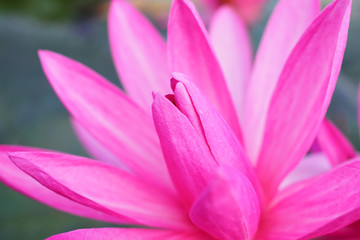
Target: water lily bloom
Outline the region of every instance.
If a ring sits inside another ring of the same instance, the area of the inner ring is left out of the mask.
[[[167,44],[145,18],[124,0],[112,0],[109,17],[110,43],[115,65],[124,86],[126,94],[86,66],[59,54],[43,50],[39,53],[44,72],[57,94],[71,114],[75,130],[86,148],[99,161],[52,151],[19,146],[0,146],[0,178],[3,183],[28,196],[60,210],[81,216],[113,223],[137,225],[141,228],[117,228],[83,229],[57,235],[48,239],[307,239],[323,236],[341,229],[360,219],[360,158],[355,157],[339,164],[325,172],[320,165],[326,157],[322,154],[307,154],[316,137],[320,145],[325,146],[321,133],[317,136],[329,104],[340,69],[346,43],[352,0],[335,0],[320,13],[318,0],[280,0],[270,20],[252,67],[248,37],[241,21],[231,8],[225,7],[218,10],[212,22],[209,36],[193,5],[185,0],[174,0],[170,14]]]

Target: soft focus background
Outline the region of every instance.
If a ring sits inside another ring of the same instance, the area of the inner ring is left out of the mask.
[[[37,49],[48,49],[58,52],[82,62],[120,86],[111,59],[107,37],[106,18],[108,1],[94,0],[20,0],[14,1],[0,0],[0,144],[17,144],[47,148],[63,151],[74,154],[87,155],[73,134],[69,121],[68,114],[57,98],[44,76],[37,55]],[[101,223],[72,216],[52,209],[25,197],[0,184],[0,239],[13,240],[42,239],[54,234],[80,228],[109,226],[109,224]],[[354,1],[348,43],[344,61],[342,71],[328,115],[350,138],[357,148],[360,149],[357,122],[357,90],[360,77],[360,1]],[[163,30],[166,25],[166,18],[170,4],[170,0],[131,0],[143,11]],[[276,1],[269,1],[261,21],[252,30],[253,43],[256,48],[268,17]],[[324,5],[331,1],[323,1]]]

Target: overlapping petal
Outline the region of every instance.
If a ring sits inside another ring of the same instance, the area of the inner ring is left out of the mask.
[[[84,158],[64,154],[49,152],[18,152],[14,153],[9,153],[9,157],[17,167],[47,188],[56,193],[77,203],[125,220],[131,223],[162,227],[177,228],[186,228],[189,224],[186,214],[176,197],[170,192],[166,192],[120,169],[99,162]]]
[[[160,239],[177,240],[188,239],[190,240],[195,239],[199,239],[199,237],[205,237],[198,233],[191,233],[177,232],[165,230],[151,229],[131,229],[109,228],[99,228],[95,229],[81,229],[69,232],[56,235],[49,238],[46,240],[86,240],[90,239],[95,240],[135,240],[156,240]]]
[[[199,227],[210,234],[217,239],[242,239],[246,240],[251,239],[256,234],[258,223],[260,216],[260,205],[257,196],[257,194],[248,178],[238,171],[226,168],[222,168],[217,173],[214,179],[194,203],[190,212],[190,216],[193,222]]]
[[[190,120],[194,126],[199,126],[198,134],[202,135],[212,154],[219,165],[231,167],[237,169],[248,177],[256,189],[260,196],[261,195],[258,183],[252,167],[241,144],[240,143],[229,126],[214,107],[204,95],[185,75],[173,72],[172,85],[176,101],[178,95],[184,95],[188,96],[189,102],[176,102],[177,107],[181,110],[185,106],[193,109],[193,117],[190,118],[189,115],[183,112]],[[176,89],[183,86],[184,93],[176,94]]]
[[[166,162],[173,181],[186,205],[190,207],[193,202],[196,198],[204,189],[207,186],[215,172],[218,165],[211,153],[204,140],[199,135],[186,116],[177,109],[171,102],[161,95],[156,95],[153,104],[153,113],[154,123],[157,130]]]
[[[109,36],[116,68],[124,83],[128,96],[96,73],[78,62],[48,51],[39,51],[41,63],[51,84],[72,115],[74,127],[80,139],[98,161],[55,152],[16,146],[0,146],[0,180],[12,188],[58,209],[82,216],[114,223],[140,225],[148,229],[122,229],[116,228],[84,229],[57,235],[48,239],[265,239],[307,239],[324,236],[334,237],[358,233],[351,224],[360,218],[360,158],[344,161],[355,156],[355,150],[342,134],[328,121],[323,122],[340,69],[346,43],[352,0],[335,0],[319,15],[319,0],[280,0],[270,21],[256,58],[254,70],[250,79],[251,55],[250,44],[244,24],[230,7],[223,7],[216,14],[211,27],[212,47],[203,24],[194,7],[189,0],[174,0],[169,23],[167,57],[165,42],[149,21],[125,0],[112,0],[109,17]],[[317,134],[317,142],[325,152],[306,155]],[[239,117],[245,130],[245,144],[247,152],[243,149]],[[182,72],[172,74],[171,86],[168,82],[168,62],[171,71]],[[265,0],[258,0],[249,8],[258,8]],[[152,120],[149,113],[152,89],[153,95]],[[328,157],[336,168],[326,172],[330,167]],[[247,0],[238,0],[235,4],[248,4]],[[171,88],[174,94],[163,96]],[[255,168],[251,165],[248,155],[254,162]],[[252,10],[245,10],[253,16]]]
[[[1,166],[0,171],[0,178],[1,182],[21,193],[31,198],[43,203],[56,209],[80,216],[103,221],[117,223],[127,223],[130,221],[125,217],[114,216],[100,210],[89,207],[60,195],[44,186],[27,174],[18,168],[9,158],[7,154],[9,152],[13,152],[24,151],[28,152],[32,151],[37,152],[46,150],[28,147],[5,145],[0,145],[0,162]]]
[[[274,10],[268,23],[263,36],[256,56],[252,73],[251,80],[249,81],[245,99],[246,103],[244,107],[244,127],[243,132],[245,140],[245,145],[250,158],[254,162],[256,162],[262,143],[262,139],[267,118],[267,114],[274,91],[278,83],[281,72],[292,50],[301,36],[318,14],[320,5],[319,0],[280,0]]]
[[[339,69],[344,52],[350,18],[351,0],[337,0],[328,5],[309,27],[292,52],[282,72],[268,111],[263,142],[257,165],[257,172],[268,197],[271,198],[283,178],[294,168],[307,152],[315,138],[326,111],[337,80],[334,69]]]
[[[309,239],[324,235],[346,226],[359,219],[360,215],[360,177],[359,173],[360,167],[360,159],[356,158],[339,166],[336,168],[320,176],[305,182],[301,182],[280,192],[270,205],[262,220],[258,237],[268,239]]]
[[[324,119],[317,136],[316,141],[327,156],[331,164],[334,166],[355,157],[356,153],[355,149],[349,141],[340,131],[335,125],[328,120]]]
[[[168,36],[168,48],[169,64],[171,72],[180,72],[189,76],[194,82],[206,95],[220,112],[239,138],[241,138],[241,132],[233,103],[221,69],[210,44],[206,30],[194,6],[187,0],[174,0],[169,19]]]
[[[358,221],[330,234],[328,234],[324,236],[319,238],[319,240],[340,240],[338,239],[345,240],[356,240],[360,234],[360,221]]]
[[[224,166],[236,169],[250,179],[259,196],[262,196],[259,184],[253,170],[241,145],[235,135],[225,121],[212,105],[194,85],[183,74],[173,73],[172,86],[174,93],[174,103],[163,97],[156,94],[153,106],[153,114],[155,126],[157,130],[165,158],[167,162],[170,173],[181,194],[185,197],[187,204],[191,204],[209,183],[218,166]]]
[[[79,63],[63,56],[59,54],[48,51],[40,51],[39,54],[44,71],[48,79],[56,92],[76,121],[92,136],[109,151],[118,158],[140,177],[161,185],[169,185],[170,181],[165,164],[162,157],[159,143],[156,137],[156,132],[153,126],[152,120],[150,115],[139,107],[126,96],[119,89],[90,69]]]
[[[170,90],[168,82],[169,76],[167,65],[166,48],[165,41],[152,24],[126,0],[112,0],[110,6],[108,23],[110,44],[115,66],[127,93],[132,99],[136,103],[147,111],[151,111],[152,96],[150,91],[160,91],[164,94]]]

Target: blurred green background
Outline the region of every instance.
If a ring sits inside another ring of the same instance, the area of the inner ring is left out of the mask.
[[[49,49],[63,54],[84,63],[120,86],[112,62],[107,39],[106,16],[108,1],[94,0],[0,0],[0,144],[18,144],[52,149],[80,155],[86,155],[72,131],[69,121],[69,115],[57,98],[44,76],[37,55],[37,49]],[[93,221],[69,215],[52,209],[25,197],[0,184],[0,239],[11,240],[42,239],[54,234],[79,228],[108,226],[108,224]],[[348,44],[341,74],[328,115],[350,138],[359,150],[359,142],[357,122],[357,91],[360,73],[360,1],[354,1]],[[147,12],[148,16],[162,16],[153,20],[163,27],[163,22],[158,22],[166,16],[169,3],[165,0],[137,1],[137,5]],[[253,43],[256,48],[268,17],[276,1],[270,1],[262,19],[252,30]]]

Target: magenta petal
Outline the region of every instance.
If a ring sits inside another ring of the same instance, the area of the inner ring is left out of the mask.
[[[282,70],[292,50],[304,32],[318,14],[320,5],[319,0],[280,0],[277,5],[271,16],[262,39],[256,56],[252,74],[246,93],[246,104],[244,107],[244,115],[243,130],[244,138],[247,151],[251,160],[256,162],[262,143],[262,139],[266,122],[266,116],[268,109]]]
[[[258,181],[251,165],[242,146],[232,130],[219,113],[209,101],[191,81],[188,81],[185,75],[178,73],[173,73],[172,88],[174,89],[175,99],[179,99],[180,92],[175,91],[180,88],[184,90],[181,96],[185,95],[190,99],[188,103],[184,101],[175,103],[180,110],[185,108],[189,109],[192,108],[193,113],[191,117],[186,113],[182,112],[187,116],[198,133],[204,139],[216,161],[219,165],[234,168],[248,177],[260,195],[261,195]]]
[[[17,167],[7,156],[6,152],[23,151],[44,151],[46,150],[20,146],[14,146],[0,145],[0,181],[11,188],[31,198],[43,203],[56,209],[80,216],[93,219],[116,223],[127,223],[131,222],[127,217],[114,216],[103,211],[86,206],[62,196],[40,184],[40,183]]]
[[[286,189],[279,193],[274,199],[262,220],[258,237],[268,239],[311,239],[337,230],[359,219],[360,215],[360,159],[356,158],[337,167],[329,172],[308,181],[301,182]]]
[[[338,231],[332,233],[324,236],[324,237],[319,238],[319,240],[340,240],[338,239],[345,240],[357,240],[360,235],[360,221],[356,221],[356,222],[338,230]]]
[[[92,160],[80,157],[57,153],[43,152],[18,152],[9,154],[10,159],[14,162],[16,166],[47,188],[66,198],[83,205],[106,213],[112,216],[126,219],[129,222],[154,226],[173,228],[185,228],[188,224],[186,213],[176,197],[170,193],[163,191],[140,179],[132,175],[117,168]]]
[[[196,85],[202,90],[224,117],[228,123],[233,129],[238,137],[241,137],[241,132],[235,108],[228,90],[222,71],[209,42],[206,30],[195,8],[191,2],[187,0],[174,0],[169,18],[168,37],[168,45],[169,63],[171,72],[181,72],[189,76]]]
[[[180,83],[179,84],[175,83],[173,87],[175,104],[176,106],[188,119],[197,132],[200,137],[205,141],[203,142],[207,142],[206,136],[204,131],[205,131],[201,121],[201,119],[193,103],[193,101],[189,95],[189,94],[184,84]]]
[[[263,142],[263,146],[259,155],[257,166],[258,174],[269,199],[273,195],[282,180],[298,163],[309,149],[315,138],[329,104],[336,82],[342,60],[347,38],[347,34],[350,18],[351,0],[336,0],[327,7],[314,21],[300,40],[292,52],[283,70],[269,108]]]
[[[172,179],[186,205],[190,207],[193,202],[208,184],[215,172],[218,165],[205,142],[200,136],[186,116],[177,109],[171,102],[161,95],[156,94],[152,108],[153,112],[154,123],[157,130],[165,159]]]
[[[152,121],[150,114],[141,109],[126,96],[118,88],[90,69],[75,61],[56,53],[48,51],[40,51],[39,53],[41,62],[46,75],[56,92],[76,121],[84,127],[88,131],[90,135],[95,136],[97,141],[130,168],[135,173],[140,177],[153,182],[158,185],[166,185],[170,187],[170,179],[161,152],[160,147]]]
[[[60,234],[47,238],[46,240],[102,240],[157,240],[164,239],[168,240],[199,239],[203,236],[199,233],[183,233],[175,232],[167,230],[151,229],[138,229],[110,228],[95,228],[93,229],[81,229],[65,233]]]
[[[335,125],[328,120],[324,119],[317,136],[316,141],[327,156],[332,165],[334,166],[352,158],[356,156],[356,151],[350,142],[340,131]]]
[[[244,100],[244,96],[247,82],[249,81],[252,62],[252,48],[248,31],[244,22],[240,18],[237,12],[229,6],[224,6],[219,8],[212,18],[210,29],[210,36],[217,57],[224,73],[227,84],[234,104],[236,108],[239,119],[241,120],[242,116]]]
[[[217,239],[237,239],[250,240],[256,232],[260,216],[260,207],[256,192],[248,178],[239,172],[228,169],[220,169],[214,179],[194,203],[190,212],[190,217],[195,224],[202,229],[210,234]]]
[[[110,44],[116,69],[127,92],[132,99],[147,111],[151,111],[151,107],[152,100],[151,91],[160,91],[164,93],[169,92],[170,88],[168,82],[169,77],[166,53],[166,45],[164,40],[151,23],[126,0],[111,0],[108,22]]]
[[[71,122],[75,132],[79,139],[82,144],[90,155],[95,159],[120,168],[128,171],[131,172],[131,170],[119,159],[115,156],[96,140],[96,138],[91,135],[81,124],[72,119],[72,121]]]

